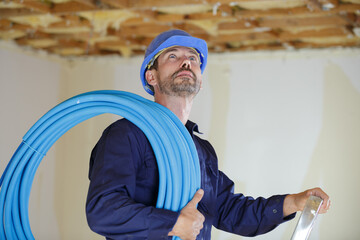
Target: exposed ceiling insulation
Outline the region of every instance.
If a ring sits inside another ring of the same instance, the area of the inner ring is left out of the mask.
[[[238,1],[222,0],[188,0],[182,1],[162,0],[13,0],[1,0],[0,5],[0,40],[13,41],[20,46],[27,46],[63,56],[98,56],[116,54],[127,57],[142,54],[152,39],[161,32],[170,29],[182,29],[195,36],[205,39],[208,43],[210,52],[219,52],[294,49],[306,48],[355,47],[360,47],[360,0],[242,0]]]

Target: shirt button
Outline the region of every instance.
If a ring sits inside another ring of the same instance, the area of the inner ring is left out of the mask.
[[[275,209],[273,209],[273,213],[276,214],[277,212],[277,210]]]

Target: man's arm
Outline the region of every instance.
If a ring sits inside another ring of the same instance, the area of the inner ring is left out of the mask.
[[[251,197],[240,194],[234,194],[234,183],[223,173],[219,170],[219,177],[218,184],[216,217],[214,220],[214,226],[219,229],[244,236],[254,236],[266,233],[272,230],[280,224],[290,220],[295,217],[295,213],[284,218],[283,210],[285,195],[275,195],[268,198],[259,197],[255,199]]]
[[[302,211],[304,209],[307,199],[311,196],[315,196],[319,197],[323,199],[323,203],[321,206],[319,213],[325,213],[329,210],[330,204],[330,200],[328,195],[320,188],[313,188],[300,193],[287,195],[285,198],[283,208],[283,213],[285,218],[287,216],[298,211]]]
[[[153,162],[153,156],[147,150],[150,146],[145,137],[140,130],[128,121],[122,120],[108,127],[94,149],[91,156],[89,176],[90,182],[86,206],[86,214],[89,226],[93,231],[112,239],[168,239],[168,234],[173,227],[180,213],[168,210],[155,208],[154,203],[157,193],[153,186],[157,184],[157,180],[154,176],[156,162]]]

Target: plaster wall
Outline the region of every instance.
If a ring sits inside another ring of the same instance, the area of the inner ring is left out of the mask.
[[[36,121],[59,101],[59,89],[60,75],[62,67],[58,62],[25,54],[3,46],[0,50],[0,107],[1,111],[0,116],[0,172],[2,173],[16,149],[20,144],[24,135]],[[34,235],[42,239],[58,239],[59,232],[58,223],[55,213],[56,205],[55,192],[57,191],[54,187],[55,182],[56,152],[56,146],[53,146],[46,155],[45,159],[39,167],[31,192],[29,212],[31,227]]]
[[[196,98],[191,116],[192,120],[198,123],[203,136],[215,146],[219,160],[219,167],[236,183],[236,191],[256,197],[261,196],[267,197],[273,194],[295,193],[317,185],[323,188],[331,195],[332,207],[328,214],[319,216],[310,239],[356,239],[360,233],[356,218],[360,213],[360,208],[351,203],[360,197],[359,183],[360,153],[360,49],[334,49],[291,52],[270,52],[221,54],[210,54],[207,69],[203,77],[203,88]],[[142,58],[119,59],[115,58],[68,61],[58,61],[0,48],[1,110],[1,153],[0,170],[3,170],[28,128],[43,114],[53,106],[61,101],[80,93],[98,89],[112,89],[129,91],[151,99],[142,89],[138,73]],[[103,239],[90,231],[87,226],[84,209],[88,184],[87,174],[89,153],[105,127],[120,116],[104,115],[89,120],[75,127],[61,138],[43,160],[36,175],[31,193],[29,210],[31,226],[36,239],[85,239]],[[279,227],[270,233],[254,239],[289,239],[296,224],[294,220]],[[214,230],[212,239],[232,240],[245,238]]]

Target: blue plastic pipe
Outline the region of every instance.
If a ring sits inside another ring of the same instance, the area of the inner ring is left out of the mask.
[[[104,113],[111,113],[123,116],[136,125],[142,130],[148,139],[154,151],[157,160],[159,171],[159,191],[156,207],[177,211],[181,210],[193,196],[200,187],[200,167],[196,148],[190,134],[178,118],[168,109],[158,104],[134,94],[121,91],[103,90],[80,94],[61,103],[49,111],[36,122],[25,135],[21,143],[10,160],[0,179],[0,239],[34,239],[30,226],[28,212],[29,198],[33,180],[37,169],[43,158],[54,143],[65,133],[76,125],[88,119]]]

